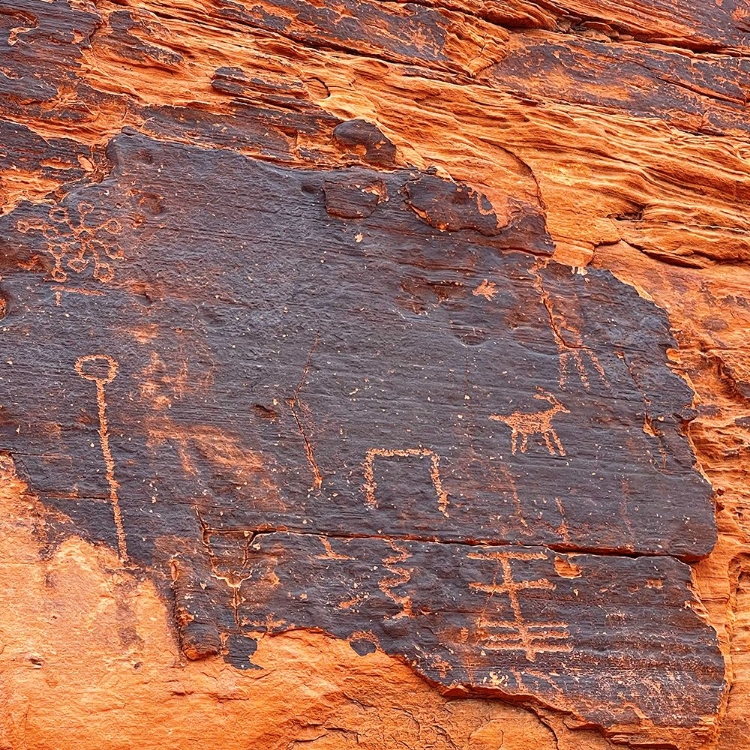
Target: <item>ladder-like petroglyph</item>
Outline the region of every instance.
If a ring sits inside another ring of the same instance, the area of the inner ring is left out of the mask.
[[[512,561],[546,560],[545,553],[523,552],[493,552],[468,553],[470,558],[497,560],[498,568],[491,583],[470,582],[470,589],[488,594],[486,604],[477,622],[478,641],[483,649],[522,651],[529,661],[535,661],[538,654],[545,652],[568,652],[572,650],[567,623],[554,621],[533,621],[524,617],[519,596],[520,592],[531,589],[554,591],[555,587],[547,578],[528,580],[515,580],[513,576]],[[496,619],[486,613],[496,603],[493,598],[499,595],[507,596],[512,612],[512,619]]]

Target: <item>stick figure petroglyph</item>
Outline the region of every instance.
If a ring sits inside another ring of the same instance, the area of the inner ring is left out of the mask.
[[[525,454],[528,444],[528,438],[537,435],[541,436],[550,454],[556,455],[555,447],[561,456],[566,456],[564,448],[552,424],[552,419],[559,413],[570,413],[568,409],[560,403],[554,395],[540,388],[534,398],[547,401],[553,405],[547,410],[536,412],[523,412],[517,411],[509,415],[490,414],[489,420],[504,422],[511,430],[511,452],[516,455],[520,436],[520,450]]]
[[[114,476],[114,462],[110,448],[108,424],[106,409],[106,399],[105,386],[114,380],[117,375],[119,367],[118,362],[109,355],[97,354],[79,357],[75,364],[76,371],[81,378],[95,383],[98,410],[100,443],[106,469],[106,476],[109,487],[109,496],[113,511],[118,543],[118,548],[122,562],[128,562],[126,540],[119,501],[118,490],[119,486]]]
[[[219,531],[209,529],[198,513],[203,532],[203,540],[208,551],[214,576],[225,583],[232,593],[232,605],[235,624],[240,627],[240,608],[242,603],[241,588],[243,583],[252,576],[252,553],[251,548],[255,538],[255,533],[247,531]]]
[[[367,451],[363,467],[365,480],[364,486],[366,503],[370,507],[377,507],[376,494],[377,485],[374,473],[374,463],[376,457],[388,458],[417,457],[428,457],[430,461],[430,474],[431,480],[438,497],[438,509],[447,517],[448,495],[443,487],[440,475],[440,463],[439,456],[430,449],[421,447],[395,450],[374,448]]]
[[[546,289],[539,270],[541,266],[537,265],[532,271],[535,286],[540,294],[542,303],[548,316],[551,330],[559,354],[559,382],[560,388],[565,388],[569,369],[578,376],[585,389],[589,390],[591,386],[589,375],[584,357],[594,369],[598,377],[605,386],[609,386],[606,374],[595,352],[585,345],[579,327],[569,319],[570,315],[566,315],[561,308],[560,302],[553,297]],[[568,307],[573,304],[573,300],[565,300]]]
[[[528,589],[554,590],[555,586],[546,578],[516,581],[513,577],[511,561],[546,560],[545,553],[530,553],[510,552],[473,552],[468,554],[469,559],[492,559],[497,561],[498,568],[491,584],[485,584],[473,582],[469,584],[471,589],[489,594],[488,605],[496,594],[507,595],[513,615],[513,620],[496,620],[487,617],[484,610],[478,621],[478,633],[482,648],[489,650],[522,650],[529,661],[534,661],[539,653],[550,652],[570,652],[573,646],[568,642],[570,637],[567,623],[551,621],[530,621],[524,618],[519,599],[519,592]],[[497,580],[499,571],[502,572],[502,583]]]

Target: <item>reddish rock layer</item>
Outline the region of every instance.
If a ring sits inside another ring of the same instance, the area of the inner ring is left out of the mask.
[[[175,626],[196,621],[179,598],[180,565],[173,569],[177,594],[176,618],[154,572],[122,567],[124,546],[82,540],[59,504],[34,499],[49,475],[32,472],[30,490],[6,466],[2,543],[3,741],[12,747],[111,747],[353,747],[608,747],[612,742],[677,747],[741,748],[747,734],[750,694],[747,672],[750,606],[750,501],[747,481],[750,357],[747,351],[748,161],[746,90],[749,15],[742,2],[690,3],[677,13],[669,2],[365,3],[104,2],[11,0],[0,9],[0,126],[5,150],[0,156],[0,186],[6,225],[26,237],[4,242],[0,271],[11,280],[28,273],[53,282],[80,271],[57,264],[33,221],[86,190],[108,190],[114,138],[123,132],[154,142],[239,154],[292,170],[362,168],[370,188],[331,178],[321,188],[329,221],[376,221],[385,184],[399,169],[423,172],[405,191],[405,204],[421,223],[440,234],[468,233],[478,246],[546,253],[569,267],[605,269],[664,311],[677,344],[669,352],[671,366],[690,386],[697,415],[686,428],[699,471],[715,491],[718,541],[711,552],[710,531],[677,555],[692,561],[694,632],[717,633],[727,678],[710,677],[717,696],[709,708],[688,710],[687,720],[626,705],[628,716],[599,715],[603,695],[495,689],[523,708],[490,698],[443,698],[395,658],[379,650],[362,654],[314,629],[336,630],[320,620],[292,633],[260,637],[253,660],[262,670],[240,670],[221,660],[207,635],[175,645]],[[223,462],[222,477],[244,460],[252,473],[261,464],[218,432],[203,428],[184,434],[185,455]],[[201,387],[199,382],[169,382],[156,361],[145,383],[156,415],[176,388]],[[159,217],[163,195],[122,191],[114,199],[135,200],[143,216]],[[106,284],[119,257],[110,246],[109,259],[91,267]],[[174,425],[164,421],[152,435],[152,448],[174,438]],[[556,574],[575,577],[578,564],[562,555]],[[3,286],[12,315],[21,287]],[[32,451],[7,443],[22,465]],[[440,193],[450,179],[462,185],[456,195]],[[476,300],[494,296],[489,277]],[[155,333],[144,326],[133,337],[145,340]],[[271,483],[265,485],[269,508],[275,496]],[[50,435],[62,423],[49,418]],[[368,169],[385,173],[379,183]]]

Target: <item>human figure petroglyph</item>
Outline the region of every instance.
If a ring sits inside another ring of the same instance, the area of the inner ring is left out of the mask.
[[[124,563],[128,561],[127,547],[118,493],[119,486],[116,480],[114,471],[115,467],[109,442],[109,435],[105,386],[114,380],[117,375],[119,368],[118,362],[109,355],[94,354],[79,357],[75,364],[76,371],[81,378],[95,383],[98,412],[100,445],[106,468],[106,477],[109,487],[109,496],[112,507],[118,542],[119,555]]]
[[[589,390],[591,386],[588,369],[584,360],[584,355],[603,384],[609,386],[606,374],[595,352],[585,345],[579,329],[560,309],[560,305],[548,291],[545,287],[537,266],[531,271],[534,278],[534,284],[540,294],[542,303],[548,316],[551,331],[558,350],[559,362],[559,384],[561,389],[565,389],[569,368],[577,375],[585,388]],[[572,300],[567,300],[565,304],[570,304]]]
[[[550,454],[556,456],[556,449],[562,457],[566,455],[564,448],[552,424],[552,419],[558,414],[571,412],[552,394],[540,388],[534,398],[540,400],[545,400],[552,404],[551,408],[536,412],[526,412],[516,411],[509,415],[492,414],[488,419],[502,422],[511,428],[511,452],[516,454],[520,437],[520,451],[526,453],[528,445],[528,438],[537,435],[541,436]]]
[[[503,552],[473,552],[468,554],[469,559],[491,559],[497,561],[498,568],[491,584],[473,582],[469,584],[471,589],[489,594],[487,606],[478,619],[477,630],[482,649],[491,650],[522,650],[529,661],[534,661],[539,653],[550,652],[568,652],[572,650],[567,623],[554,621],[531,621],[524,618],[519,599],[519,591],[532,589],[554,590],[555,586],[546,578],[516,581],[513,577],[511,561],[541,560],[546,559],[545,553]],[[496,594],[507,595],[513,615],[512,620],[501,620],[488,617],[486,613],[487,608]],[[502,572],[502,582],[497,581],[499,572]]]
[[[94,210],[94,206],[86,202],[82,202],[77,205],[78,220],[73,219],[67,207],[55,207],[49,211],[49,222],[38,220],[31,221],[21,220],[17,223],[17,230],[25,234],[31,231],[40,231],[46,240],[46,252],[54,259],[54,266],[51,272],[52,280],[63,283],[69,279],[69,270],[79,275],[93,262],[93,278],[104,283],[111,281],[114,275],[113,265],[109,261],[121,260],[125,255],[116,239],[122,228],[118,219],[111,218],[97,224],[87,223],[87,218]]]
[[[367,451],[363,467],[365,480],[364,488],[366,504],[373,508],[377,506],[376,494],[377,484],[374,473],[375,457],[389,458],[414,457],[426,457],[430,459],[430,477],[438,498],[438,508],[443,515],[447,516],[447,509],[449,502],[448,495],[443,487],[440,475],[440,458],[433,450],[423,447],[418,448],[400,449],[395,450],[374,448]]]
[[[232,593],[232,603],[235,623],[239,628],[240,624],[241,585],[252,575],[251,564],[251,546],[254,540],[254,533],[245,531],[222,531],[210,530],[198,513],[203,531],[203,540],[208,552],[214,576],[225,583]],[[237,554],[241,549],[241,557]]]

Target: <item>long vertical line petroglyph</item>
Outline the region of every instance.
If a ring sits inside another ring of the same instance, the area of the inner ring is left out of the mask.
[[[308,376],[311,364],[312,357],[318,344],[319,338],[319,333],[316,335],[306,360],[301,379],[292,398],[288,400],[289,407],[296,424],[303,440],[305,455],[313,475],[313,484],[310,490],[317,490],[321,489],[323,477],[314,455],[313,445],[307,432],[302,418],[304,415],[304,405],[300,399],[300,394],[304,386]]]
[[[78,374],[84,379],[95,383],[98,412],[100,445],[106,469],[106,477],[109,488],[109,498],[112,507],[118,543],[118,551],[123,562],[128,562],[127,546],[118,493],[119,485],[115,478],[115,468],[110,446],[105,386],[114,380],[118,372],[119,366],[116,360],[107,355],[86,355],[78,359],[75,364],[75,368]],[[96,374],[96,369],[106,367],[106,376]],[[94,373],[85,369],[87,365],[94,368]]]

